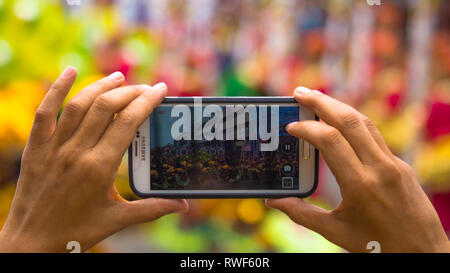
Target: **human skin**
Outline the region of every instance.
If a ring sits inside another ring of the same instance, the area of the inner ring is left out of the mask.
[[[351,107],[317,91],[313,91],[300,86],[294,92],[294,96],[300,105],[313,110],[323,121],[302,121],[289,124],[286,129],[291,135],[304,139],[317,147],[338,182],[343,200],[333,211],[326,210],[308,203],[298,198],[266,199],[266,206],[284,211],[295,222],[320,234],[325,238],[351,252],[368,252],[367,245],[369,241],[379,241],[382,252],[450,252],[450,243],[434,208],[420,185],[412,168],[393,154],[388,148],[378,130],[369,119]]]
[[[87,87],[73,98],[65,107],[58,122],[56,118],[63,101],[76,77],[76,70],[69,67],[51,87],[37,111],[35,121],[22,158],[21,171],[9,216],[0,234],[0,252],[52,252],[67,251],[66,246],[69,241],[79,241],[83,251],[112,234],[130,225],[156,219],[168,213],[185,211],[189,208],[186,200],[172,200],[152,198],[129,202],[123,199],[117,192],[113,184],[121,159],[139,126],[162,100],[168,88],[163,84],[120,87],[124,79],[120,73],[115,73]],[[304,121],[290,124],[287,129],[290,134],[306,140],[317,147],[338,181],[343,199],[342,203],[332,211],[327,211],[296,198],[268,199],[265,203],[270,207],[282,210],[294,221],[319,233],[332,242],[350,251],[364,252],[369,241],[380,241],[381,251],[392,252],[414,251],[431,252],[450,252],[450,245],[436,212],[419,184],[411,167],[391,153],[373,123],[354,109],[317,91],[311,91],[305,88],[297,88],[294,95],[300,104],[313,110],[324,122]]]
[[[113,183],[122,158],[138,128],[163,99],[167,88],[165,84],[161,83],[151,87],[147,85],[136,85],[121,87],[125,78],[119,71],[86,87],[67,103],[57,123],[57,116],[64,99],[71,88],[78,72],[69,66],[50,88],[38,109],[32,129],[22,157],[20,174],[10,212],[3,228],[0,232],[0,252],[58,252],[67,251],[66,246],[69,241],[78,241],[83,251],[122,229],[130,225],[154,220],[169,213],[188,211],[188,205],[186,200],[152,198],[128,202],[123,199],[116,190]]]

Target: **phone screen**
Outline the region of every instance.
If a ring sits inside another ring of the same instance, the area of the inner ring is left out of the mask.
[[[150,117],[150,184],[151,190],[159,191],[170,190],[299,190],[299,140],[285,132],[285,126],[291,122],[299,120],[299,107],[294,105],[287,106],[281,105],[272,106],[255,104],[236,107],[224,105],[204,106],[200,107],[186,106],[181,109],[174,109],[175,105],[162,105],[155,109]]]

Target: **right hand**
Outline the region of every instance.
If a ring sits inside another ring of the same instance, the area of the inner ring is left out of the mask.
[[[371,241],[379,241],[382,252],[450,252],[450,244],[434,208],[421,187],[412,168],[391,153],[378,130],[369,119],[351,107],[319,92],[300,87],[295,90],[294,95],[299,104],[312,110],[325,122],[311,121],[294,122],[288,125],[287,131],[292,135],[312,143],[321,153],[337,180],[343,199],[340,205],[332,211],[328,211],[295,198],[270,199],[266,200],[267,206],[283,211],[295,222],[317,232],[330,241],[350,251],[359,252],[367,252],[367,244]]]

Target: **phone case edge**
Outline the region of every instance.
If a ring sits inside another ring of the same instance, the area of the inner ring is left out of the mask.
[[[313,194],[316,190],[318,186],[319,172],[319,151],[314,147],[315,152],[314,167],[314,184],[310,191],[304,193],[292,194],[294,193],[279,194],[270,193],[266,194],[250,194],[220,193],[216,194],[212,193],[206,194],[207,193],[191,194],[187,194],[154,193],[142,193],[137,190],[134,185],[132,158],[132,142],[128,149],[128,160],[129,182],[132,191],[138,196],[142,198],[160,197],[165,198],[177,198],[200,199],[238,198],[271,198],[294,197],[305,198]],[[276,97],[281,101],[273,101],[274,98],[266,97],[232,97],[230,98],[248,98],[247,102],[266,102],[270,100],[274,102],[295,102],[294,97]],[[166,98],[163,102],[192,102],[194,97],[181,97],[177,98],[171,97],[173,98]],[[210,102],[233,102],[227,99],[230,97],[205,97],[205,98],[214,99],[213,101],[207,101]],[[319,120],[318,116],[315,114],[315,120]],[[260,99],[264,98],[260,101],[255,101],[255,99]],[[190,100],[182,100],[186,98]],[[172,99],[169,101],[166,99]],[[178,100],[171,100],[176,99]]]

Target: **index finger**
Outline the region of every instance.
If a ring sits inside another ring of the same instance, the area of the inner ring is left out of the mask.
[[[295,99],[301,104],[313,110],[323,121],[339,130],[352,147],[363,164],[371,164],[385,160],[387,156],[380,148],[365,125],[361,118],[361,114],[352,107],[317,91],[313,91],[303,87],[297,87],[294,93]]]
[[[358,182],[359,178],[363,176],[363,168],[362,164],[352,148],[342,135],[337,129],[326,124],[325,123],[311,120],[305,120],[298,122],[294,122],[287,125],[286,129],[288,133],[296,137],[304,139],[315,146],[321,153],[327,164],[334,175],[341,189],[345,190],[346,185],[354,186],[354,181]]]
[[[167,90],[167,86],[163,83],[159,83],[153,87],[147,86],[147,90],[141,95],[133,101],[120,112],[118,114],[114,121],[110,124],[94,148],[94,150],[100,150],[102,155],[107,157],[114,162],[119,164],[123,155],[128,148],[139,127],[150,115],[155,107],[157,107],[163,100]]]

